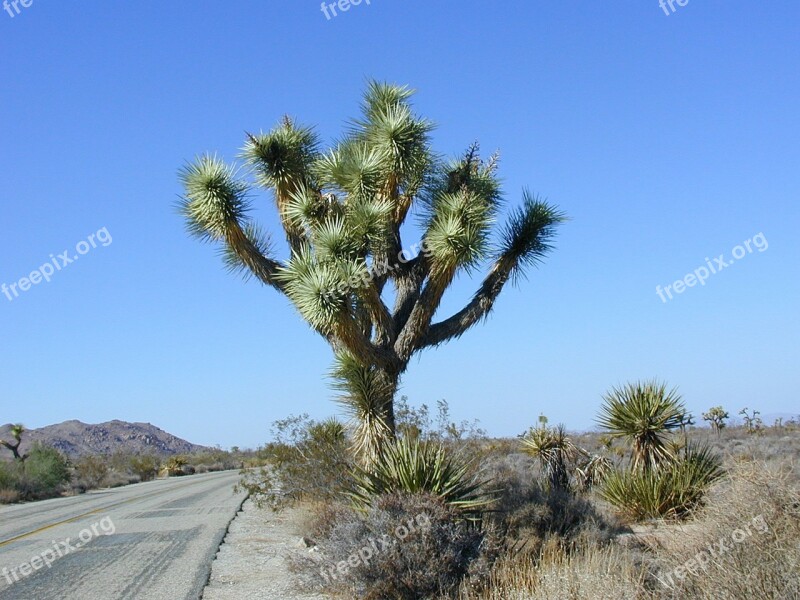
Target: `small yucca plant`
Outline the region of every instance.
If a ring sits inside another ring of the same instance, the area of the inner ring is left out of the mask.
[[[578,451],[576,447],[567,435],[563,425],[551,428],[542,426],[531,429],[521,442],[525,451],[539,460],[543,472],[551,489],[560,489],[565,490],[569,488],[569,470],[568,465],[576,458]]]
[[[655,381],[630,383],[621,388],[614,388],[605,397],[598,423],[615,438],[626,438],[632,442],[632,465],[635,470],[649,471],[670,460],[675,456],[668,448],[666,434],[680,427],[686,411],[680,396],[675,389],[667,390],[666,385]]]
[[[437,496],[445,503],[462,511],[472,518],[480,515],[493,501],[492,493],[485,490],[488,481],[479,479],[471,462],[448,452],[442,444],[430,441],[401,439],[385,446],[379,459],[368,469],[356,467],[355,476],[356,483],[350,495],[358,507],[365,508],[371,506],[375,498],[390,493],[425,493]]]
[[[613,469],[613,463],[606,457],[595,454],[590,454],[584,451],[584,462],[576,468],[575,473],[581,489],[587,490],[604,481],[607,476]]]
[[[631,468],[620,470],[612,470],[606,477],[600,491],[601,496],[628,516],[636,520],[651,518],[682,518],[701,505],[709,486],[724,475],[720,458],[707,447],[689,445],[682,455],[654,470],[638,470]]]

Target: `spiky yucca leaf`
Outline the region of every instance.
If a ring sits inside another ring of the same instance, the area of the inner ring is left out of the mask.
[[[19,442],[21,438],[25,431],[24,425],[20,424],[15,424],[11,426],[10,432],[13,438],[18,442]]]
[[[425,243],[435,269],[445,272],[452,272],[459,268],[470,269],[477,266],[487,256],[489,233],[492,221],[491,212],[492,207],[483,199],[462,188],[458,193],[444,194],[436,200],[433,219],[425,236]]]
[[[511,272],[512,279],[516,280],[521,276],[525,276],[525,269],[531,266],[537,266],[552,249],[552,242],[555,236],[556,226],[566,219],[564,213],[536,197],[526,190],[523,197],[523,205],[516,209],[512,214],[504,229],[502,236],[500,257],[514,266]]]
[[[369,254],[373,256],[381,254],[389,249],[392,236],[391,229],[391,219],[394,208],[390,202],[383,200],[362,201],[350,202],[346,209],[346,221],[355,238],[361,242],[361,251],[364,255]]]
[[[327,219],[312,229],[312,237],[317,259],[321,261],[332,261],[353,259],[358,256],[361,246],[361,242],[351,228],[347,226],[343,218]]]
[[[348,298],[349,284],[340,266],[335,263],[328,262],[320,263],[305,246],[283,267],[277,273],[276,278],[284,283],[286,294],[306,321],[314,328],[326,333],[332,333],[349,311],[351,306]]]
[[[188,230],[193,235],[203,240],[210,241],[224,240],[231,226],[240,224],[245,218],[250,208],[250,202],[248,196],[248,185],[237,178],[237,169],[227,165],[215,156],[203,155],[180,171],[180,176],[185,192],[178,205],[179,210],[186,220]]]
[[[242,151],[242,156],[255,172],[258,183],[268,189],[276,188],[287,192],[297,188],[299,184],[309,184],[311,167],[318,154],[318,138],[312,128],[297,126],[292,119],[285,117],[277,127],[267,134],[250,135]]]
[[[362,142],[351,142],[342,144],[335,149],[321,156],[314,164],[314,172],[321,183],[326,186],[337,188],[347,193],[350,200],[369,201],[374,200],[383,188],[387,173],[387,168],[385,158],[381,151]]]
[[[355,475],[356,485],[351,495],[357,506],[364,507],[370,506],[375,498],[381,495],[391,493],[429,493],[437,496],[444,502],[462,511],[472,519],[488,508],[494,500],[492,494],[485,491],[488,481],[480,479],[475,473],[472,463],[448,452],[441,443],[402,438],[384,447],[380,459],[369,469],[358,469]]]
[[[380,448],[392,438],[391,426],[387,421],[387,415],[393,399],[392,390],[382,378],[377,369],[371,366],[365,366],[348,353],[342,353],[337,356],[335,365],[331,373],[334,389],[342,393],[336,399],[349,413],[353,435],[354,454],[367,466],[374,464],[379,458]]]
[[[299,189],[289,192],[289,198],[284,207],[284,216],[290,226],[297,230],[308,230],[319,224],[328,217],[341,212],[338,206],[334,206],[317,192],[304,186]]]
[[[667,390],[666,384],[654,380],[628,384],[620,388],[615,388],[604,396],[604,403],[597,421],[599,425],[608,431],[612,437],[625,437],[633,443],[632,456],[633,467],[637,469],[650,470],[671,459],[674,455],[669,449],[665,434],[679,427],[685,411],[685,407],[676,389]]]
[[[440,164],[435,167],[435,175],[431,180],[424,194],[420,199],[426,207],[423,213],[424,223],[429,223],[434,217],[436,213],[436,204],[441,197],[461,191],[466,191],[483,201],[490,208],[492,217],[502,203],[501,184],[497,174],[497,169],[499,162],[498,156],[494,155],[485,161],[481,159],[479,152],[479,146],[477,142],[472,144],[462,157],[444,164]]]
[[[416,91],[406,85],[399,85],[370,80],[367,85],[367,89],[363,96],[361,107],[363,115],[367,122],[375,120],[380,113],[393,106],[408,105],[408,102]]]
[[[602,483],[608,475],[613,469],[613,464],[609,458],[599,455],[586,453],[587,460],[582,464],[576,468],[576,474],[580,487],[585,490],[589,489],[600,483]]]
[[[632,468],[621,470],[612,470],[606,477],[600,489],[600,495],[624,513],[637,520],[652,518],[682,518],[701,505],[709,486],[724,476],[720,458],[705,446],[689,446],[685,454],[673,459],[656,469],[644,471]]]
[[[401,193],[404,197],[396,207],[395,217],[397,224],[403,220],[410,206],[411,200],[423,186],[432,163],[429,148],[429,135],[434,126],[431,122],[414,115],[408,101],[413,93],[409,88],[371,81],[363,101],[363,118],[353,121],[352,137],[355,142],[365,144],[380,155],[382,167],[386,175],[384,192],[388,194]]]
[[[311,440],[315,443],[333,446],[342,443],[346,440],[346,426],[334,417],[332,417],[320,422],[315,422],[310,425],[307,432],[307,439]]]

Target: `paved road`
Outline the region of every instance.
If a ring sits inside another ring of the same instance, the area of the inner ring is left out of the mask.
[[[232,492],[239,473],[229,471],[155,481],[77,496],[21,505],[0,507],[0,600],[118,600],[129,599],[159,600],[198,599],[209,576],[211,564],[228,525],[240,507],[245,496]]]

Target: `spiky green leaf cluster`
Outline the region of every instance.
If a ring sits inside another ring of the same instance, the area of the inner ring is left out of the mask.
[[[254,135],[250,134],[241,154],[247,164],[254,170],[258,183],[267,188],[276,188],[289,191],[297,189],[303,185],[311,184],[311,167],[318,154],[318,137],[311,127],[298,127],[292,119],[285,117],[281,124],[269,133]]]
[[[683,518],[701,505],[710,485],[724,476],[720,458],[707,447],[690,445],[683,454],[670,460],[656,469],[644,470],[632,468],[612,470],[605,478],[600,490],[600,496],[635,520],[654,518]]]
[[[437,496],[444,502],[471,516],[475,516],[488,508],[493,502],[492,494],[486,491],[488,481],[479,479],[471,462],[452,454],[440,443],[402,438],[385,446],[380,459],[370,469],[358,469],[355,475],[356,486],[351,495],[357,505],[363,507],[370,506],[376,497],[391,493],[429,493]]]
[[[557,489],[567,489],[569,485],[569,466],[576,458],[579,451],[567,434],[564,426],[560,424],[555,428],[541,427],[531,428],[522,441],[523,449],[529,454],[539,460],[543,472],[550,487]]]
[[[679,394],[675,389],[668,390],[666,384],[654,380],[627,384],[620,388],[614,388],[604,396],[604,403],[597,421],[600,426],[608,431],[612,437],[629,439],[633,443],[632,456],[632,464],[637,469],[650,470],[673,457],[667,445],[666,433],[679,428],[686,410]]]
[[[538,265],[551,250],[557,226],[565,220],[565,215],[550,204],[525,191],[523,197],[523,205],[514,210],[504,230],[500,256],[513,262],[515,266],[512,271],[512,277],[516,278],[525,273],[525,268]]]
[[[393,391],[374,366],[364,365],[348,353],[341,353],[337,357],[335,366],[331,374],[334,389],[341,393],[337,399],[349,415],[355,454],[360,457],[364,465],[372,465],[377,461],[383,444],[392,437],[392,424],[386,421],[392,398]]]
[[[182,169],[180,175],[186,193],[179,203],[179,210],[185,218],[190,233],[204,240],[211,241],[224,240],[231,226],[236,226],[245,219],[250,207],[248,195],[249,186],[237,177],[237,170],[233,167],[228,166],[221,160],[214,156],[204,155]]]

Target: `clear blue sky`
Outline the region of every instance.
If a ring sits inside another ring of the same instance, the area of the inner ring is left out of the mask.
[[[800,256],[800,5],[794,1],[694,0],[667,16],[655,0],[527,2],[373,0],[327,21],[317,0],[219,2],[35,2],[13,17],[0,11],[0,283],[14,284],[54,256],[105,227],[112,239],[11,301],[0,294],[0,419],[37,427],[67,419],[148,421],[197,443],[254,446],[267,440],[270,422],[294,412],[323,417],[337,411],[325,378],[331,352],[278,294],[225,272],[215,250],[188,237],[174,207],[180,189],[176,172],[185,161],[206,150],[234,160],[246,130],[269,129],[285,112],[313,125],[330,142],[355,113],[366,77],[415,86],[417,110],[436,121],[435,147],[452,156],[477,139],[487,153],[500,149],[507,199],[513,206],[526,185],[570,214],[550,259],[519,288],[506,290],[489,322],[455,343],[421,355],[410,367],[401,389],[415,405],[447,398],[457,419],[478,418],[492,435],[517,435],[543,413],[573,429],[591,428],[603,394],[612,384],[657,376],[680,388],[690,409],[757,407],[762,413],[799,412]],[[761,232],[768,244],[697,285],[663,303],[655,289],[669,285]],[[458,309],[478,284],[462,278],[441,312]],[[263,196],[259,213],[274,230],[270,198]]]

